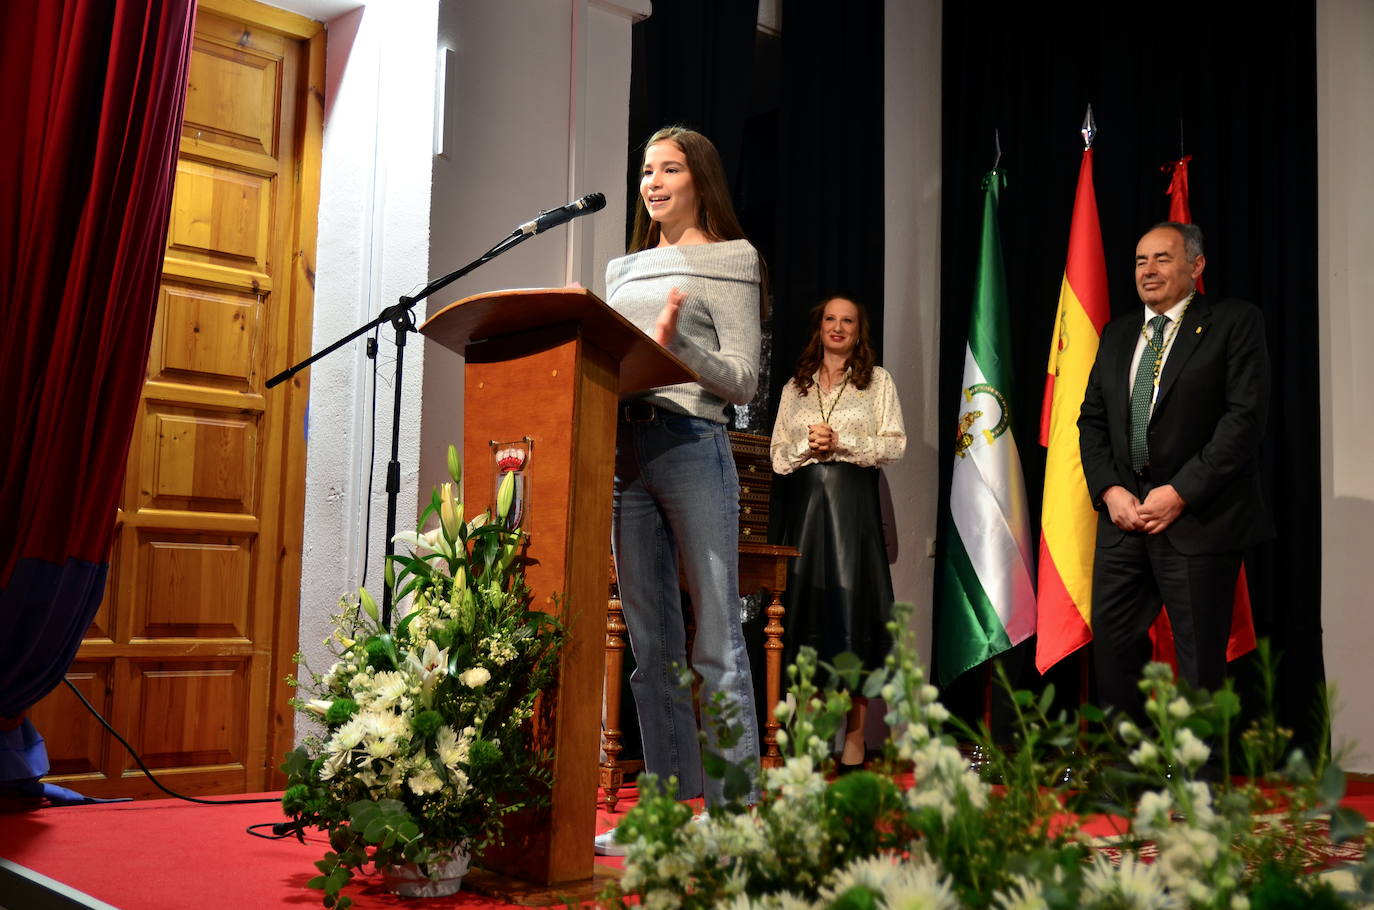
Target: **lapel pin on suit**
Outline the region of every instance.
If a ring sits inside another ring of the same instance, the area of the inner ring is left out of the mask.
[[[1199,326],[1197,326],[1194,333],[1199,335],[1203,333],[1203,328],[1200,324]]]

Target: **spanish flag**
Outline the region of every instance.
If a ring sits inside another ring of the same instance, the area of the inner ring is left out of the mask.
[[[1092,149],[1083,152],[1072,217],[1067,259],[1050,350],[1041,420],[1040,443],[1047,448],[1038,572],[1036,664],[1041,673],[1091,640],[1091,588],[1097,516],[1090,499],[1081,463],[1077,422],[1090,370],[1096,357],[1100,335],[1110,316],[1105,261],[1092,178]]]

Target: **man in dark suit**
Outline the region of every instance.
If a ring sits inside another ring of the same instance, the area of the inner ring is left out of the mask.
[[[1082,462],[1090,496],[1099,512],[1092,594],[1093,652],[1099,703],[1143,719],[1143,698],[1136,684],[1150,653],[1148,630],[1165,603],[1172,624],[1180,674],[1191,686],[1214,690],[1223,685],[1234,590],[1243,550],[1273,534],[1260,490],[1258,450],[1264,432],[1269,396],[1269,365],[1262,315],[1254,305],[1233,299],[1209,300],[1194,290],[1205,265],[1202,232],[1195,226],[1169,222],[1154,227],[1139,240],[1135,259],[1136,286],[1145,309],[1113,320],[1103,331],[1078,421]]]

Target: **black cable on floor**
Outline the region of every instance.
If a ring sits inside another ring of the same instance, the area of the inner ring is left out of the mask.
[[[64,677],[64,682],[82,703],[99,722],[130,754],[146,777],[156,786],[171,797],[194,803],[209,805],[225,805],[275,803],[281,802],[279,798],[232,799],[216,800],[191,797],[173,791],[160,782],[148,768],[137,752],[111,725],[72,683]]]

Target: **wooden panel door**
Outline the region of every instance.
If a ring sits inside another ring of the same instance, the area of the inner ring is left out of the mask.
[[[137,425],[130,448],[106,597],[68,676],[171,788],[186,793],[237,793],[280,785],[276,769],[291,740],[290,692],[284,684],[297,644],[306,393],[303,378],[268,391],[264,380],[308,353],[323,95],[324,35],[318,23],[246,0],[200,0],[176,180],[155,328]],[[48,743],[53,779],[91,795],[161,795],[64,686],[30,712]]]

